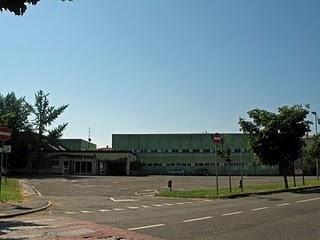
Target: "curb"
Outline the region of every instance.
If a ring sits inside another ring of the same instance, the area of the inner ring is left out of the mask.
[[[25,211],[21,212],[14,213],[10,214],[0,215],[0,219],[5,218],[10,218],[22,215],[24,215],[37,212],[44,210],[50,207],[53,204],[49,201],[46,202],[48,203],[44,206],[38,208]]]
[[[320,186],[313,186],[309,187],[303,187],[291,189],[284,189],[268,191],[259,192],[245,193],[236,194],[228,196],[222,196],[217,198],[226,199],[231,199],[241,197],[245,197],[257,195],[266,195],[278,193],[289,192],[299,192],[305,190],[313,189],[317,189],[320,188]]]
[[[288,189],[283,189],[268,191],[254,192],[246,193],[232,194],[234,195],[224,196],[208,197],[200,198],[174,197],[169,197],[159,196],[155,195],[156,198],[171,199],[192,199],[196,200],[203,199],[208,199],[215,200],[222,199],[232,199],[244,197],[248,197],[258,195],[269,195],[277,193],[290,192],[300,192],[304,190],[320,189],[320,184],[319,186],[302,187],[298,188]]]

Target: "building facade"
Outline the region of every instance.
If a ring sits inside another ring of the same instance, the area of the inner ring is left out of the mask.
[[[221,144],[215,146],[211,138],[211,134],[112,134],[112,148],[116,151],[130,151],[136,154],[137,158],[142,164],[142,171],[147,174],[168,174],[168,172],[179,169],[189,174],[202,168],[206,168],[212,176],[215,174],[216,164],[218,169],[219,175],[227,175],[229,167],[232,175],[279,175],[279,170],[278,166],[269,166],[263,165],[256,159],[254,155],[249,149],[245,134],[221,134],[223,141],[223,148],[231,150],[230,158],[232,162],[228,163],[223,159],[215,154],[216,147],[219,150],[222,146]]]

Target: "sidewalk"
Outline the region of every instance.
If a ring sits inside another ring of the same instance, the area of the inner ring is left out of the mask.
[[[20,203],[6,203],[0,202],[0,218],[6,218],[18,216],[43,210],[51,206],[51,202],[40,196],[38,194],[32,187],[28,182],[27,180],[22,180],[21,182],[23,191],[24,201]]]
[[[47,209],[51,206],[51,202],[45,199],[26,179],[21,182],[23,190],[24,202],[13,204],[0,202],[0,239],[27,239],[38,240],[42,239],[63,240],[95,239],[118,240],[160,240],[160,239],[130,231],[114,227],[68,218],[57,217],[46,214],[42,215],[38,215],[22,216],[18,218],[13,218],[15,217]]]

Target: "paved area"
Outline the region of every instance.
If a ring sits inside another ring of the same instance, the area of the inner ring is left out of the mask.
[[[207,200],[203,199],[177,199],[157,198],[153,196],[154,192],[164,189],[167,179],[173,179],[180,188],[189,189],[201,184],[208,187],[215,177],[174,177],[170,176],[132,177],[105,177],[83,177],[67,178],[59,177],[31,179],[32,184],[46,197],[53,201],[53,206],[45,211],[36,214],[0,221],[0,229],[4,229],[0,235],[0,239],[24,239],[22,234],[29,234],[27,239],[80,239],[84,238],[95,239],[170,239],[174,240],[185,239],[289,239],[320,239],[320,223],[318,219],[320,212],[320,189],[309,190],[297,193],[283,193],[234,199]],[[282,181],[282,178],[261,178],[245,179],[249,181]],[[221,181],[222,185],[224,181],[222,177]]]

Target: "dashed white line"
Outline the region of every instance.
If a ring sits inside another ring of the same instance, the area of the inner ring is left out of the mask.
[[[85,213],[89,213],[93,211],[83,210],[80,212]]]
[[[250,209],[253,211],[258,211],[268,209],[270,207],[259,207],[261,208]]]
[[[237,211],[239,212],[234,212],[222,214],[222,216],[228,216],[235,215],[243,213],[242,211]]]
[[[103,209],[99,209],[100,212],[109,212],[111,210]]]
[[[129,209],[139,209],[141,207],[134,207],[128,206]]]
[[[159,204],[154,204],[153,206],[157,207],[161,207],[165,205]]]
[[[297,201],[294,203],[301,203],[313,201],[318,200],[320,200],[320,197],[316,198],[308,199]]]
[[[286,206],[290,205],[292,203],[284,203],[276,205],[279,207]]]
[[[133,231],[136,230],[145,229],[159,227],[165,226],[165,224],[155,224],[157,225],[153,225],[138,227],[126,229],[129,231]]]
[[[150,208],[152,206],[141,205],[142,208]]]
[[[181,202],[176,204],[178,204],[178,205],[191,204],[194,202]]]
[[[211,216],[206,216],[208,217],[197,218],[193,219],[183,220],[184,223],[192,222],[197,221],[205,220],[210,219],[213,217]]]
[[[67,212],[64,213],[66,214],[76,214],[76,212],[67,211]]]
[[[174,206],[174,204],[166,203],[165,203],[162,205],[169,206]]]

